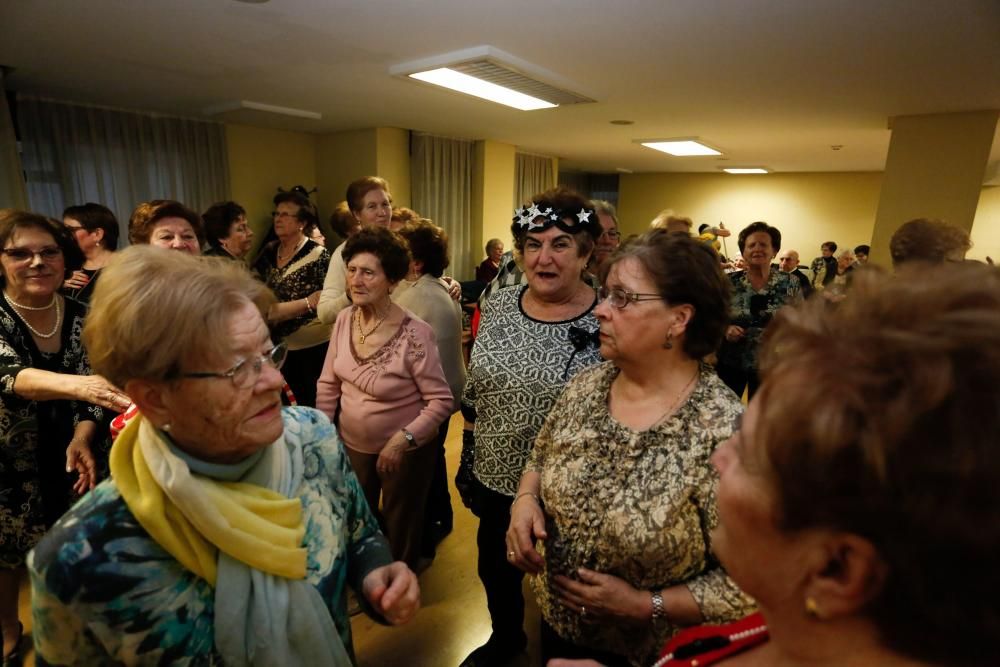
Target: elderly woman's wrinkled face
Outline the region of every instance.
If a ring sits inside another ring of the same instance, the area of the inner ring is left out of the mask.
[[[246,388],[237,387],[228,377],[186,378],[167,384],[163,394],[164,406],[169,414],[170,434],[179,447],[196,458],[212,462],[233,463],[240,461],[273,442],[281,435],[283,428],[281,416],[281,389],[284,383],[281,373],[269,363],[262,363],[259,375],[254,374],[254,384]],[[252,359],[268,353],[273,347],[267,326],[254,305],[248,302],[231,315],[227,340],[231,343],[231,352],[222,358],[199,363],[197,368],[184,368],[184,372],[225,372],[244,360],[250,363]]]
[[[12,296],[13,300],[21,302],[32,299],[48,299],[61,285],[65,275],[65,261],[62,250],[51,234],[37,227],[16,228],[5,245],[0,263],[5,280],[5,291]]]
[[[854,257],[853,253],[845,253],[840,255],[837,259],[838,267],[841,272],[845,270],[854,263]]]
[[[362,225],[375,225],[383,227],[388,227],[390,223],[392,210],[391,199],[388,193],[381,189],[375,189],[366,193],[362,199],[360,211],[355,211],[354,214]]]
[[[799,582],[797,576],[800,570],[795,565],[801,561],[804,544],[778,530],[776,522],[777,513],[775,495],[766,475],[767,463],[761,444],[755,438],[760,399],[755,397],[744,414],[740,428],[712,454],[711,461],[719,475],[717,494],[718,523],[711,535],[713,549],[730,576],[745,592],[765,603],[788,597]]]
[[[769,267],[775,255],[775,250],[772,244],[771,236],[766,232],[754,232],[746,238],[742,255],[748,266],[763,268]]]
[[[503,243],[496,243],[491,245],[488,252],[488,257],[493,264],[498,264],[504,252],[504,247]]]
[[[600,349],[602,357],[607,360],[629,359],[636,360],[649,358],[650,354],[662,349],[668,330],[673,324],[670,309],[662,299],[653,299],[636,301],[626,300],[624,307],[620,308],[611,303],[615,298],[620,297],[621,293],[643,295],[657,295],[659,291],[640,261],[633,257],[627,257],[615,263],[609,271],[602,293],[611,295],[600,302],[594,312],[600,323]]]
[[[305,223],[298,218],[301,207],[293,202],[283,202],[276,205],[275,210],[272,215],[275,234],[278,238],[283,240],[290,239],[297,239],[304,231]]]
[[[150,233],[149,244],[155,246],[189,253],[193,255],[200,255],[200,246],[197,235],[189,222],[182,218],[171,218],[163,218],[155,223]]]
[[[595,248],[594,257],[598,265],[606,261],[610,256],[618,247],[620,238],[617,226],[613,217],[606,213],[602,212],[598,212],[597,216],[601,226],[602,231]]]
[[[542,232],[527,232],[523,247],[524,267],[529,286],[535,296],[542,300],[554,300],[566,298],[573,293],[581,281],[581,274],[589,259],[590,253],[580,255],[576,237],[554,226]]]
[[[381,260],[374,254],[365,252],[352,256],[347,265],[347,286],[350,292],[352,303],[359,306],[373,306],[380,309],[384,308],[394,283],[389,281],[382,267]]]
[[[240,216],[237,220],[230,224],[228,237],[221,239],[222,244],[228,252],[237,257],[243,257],[251,249],[252,241],[254,235],[247,222],[245,216]]]

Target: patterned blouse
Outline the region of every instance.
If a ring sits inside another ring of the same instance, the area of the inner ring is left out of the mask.
[[[767,282],[761,290],[754,289],[746,272],[741,270],[728,275],[732,283],[732,292],[730,308],[730,324],[744,328],[746,333],[742,339],[733,343],[724,340],[718,353],[719,364],[733,368],[739,368],[745,371],[757,371],[757,349],[766,327],[779,309],[786,305],[794,305],[802,300],[801,286],[795,277],[772,266]]]
[[[594,303],[586,312],[575,319],[561,322],[543,322],[531,318],[523,311],[522,300],[527,288],[496,291],[486,304],[478,336],[472,351],[463,401],[477,411],[473,473],[481,483],[496,492],[510,496],[515,495],[524,465],[546,416],[568,380],[581,370],[600,361],[598,346],[593,339],[571,338],[571,329],[592,335],[600,327],[593,314]]]
[[[263,248],[253,265],[253,269],[274,292],[279,302],[288,302],[302,299],[323,288],[323,284],[330,258],[329,252],[323,247],[308,238],[305,243],[285,266],[280,269],[277,264],[278,241],[272,242]],[[281,341],[300,328],[316,319],[313,313],[305,315],[281,322],[273,327],[273,336]]]
[[[715,499],[716,475],[708,459],[718,444],[730,436],[744,407],[707,364],[701,366],[699,379],[687,401],[671,417],[642,432],[620,425],[608,411],[609,390],[619,371],[610,361],[582,371],[571,381],[550,412],[525,469],[541,474],[541,496],[546,514],[548,539],[539,544],[546,569],[531,582],[544,618],[565,640],[623,655],[639,665],[652,663],[660,646],[680,629],[663,621],[646,627],[602,622],[592,624],[561,604],[550,588],[550,578],[558,573],[572,577],[579,566],[619,577],[635,588],[653,591],[679,584],[687,585],[708,624],[738,619],[753,609],[753,603],[726,575],[710,551],[709,533],[717,522]]]
[[[214,589],[204,580],[184,568],[155,542],[131,514],[112,479],[99,485],[58,522],[28,557],[32,584],[35,651],[38,665],[209,665],[222,664],[214,645]],[[371,571],[392,561],[387,545],[370,510],[332,424],[318,411],[302,407],[283,409],[285,441],[301,443],[305,473],[299,495],[302,501],[307,553],[307,580],[319,590],[348,651],[353,656],[345,584],[360,592],[363,579]]]
[[[0,441],[3,445],[0,449],[0,568],[12,568],[22,565],[27,553],[70,505],[72,479],[64,472],[65,452],[79,421],[94,421],[100,423],[104,415],[101,408],[84,402],[64,400],[36,401],[21,397],[13,391],[17,374],[28,367],[74,375],[90,375],[89,362],[81,341],[81,334],[86,308],[73,300],[65,299],[60,351],[53,354],[41,353],[21,319],[4,300],[0,298]],[[92,443],[92,452],[98,460],[99,468],[107,467],[101,443]]]

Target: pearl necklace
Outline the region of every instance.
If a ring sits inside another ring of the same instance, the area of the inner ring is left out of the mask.
[[[48,306],[42,307],[34,307],[24,306],[15,302],[4,291],[4,297],[8,304],[15,308],[15,312],[20,318],[27,328],[37,337],[43,339],[49,339],[55,336],[61,328],[62,320],[62,313],[59,302],[54,293],[52,302]],[[54,326],[51,332],[47,333],[43,333],[34,328],[16,308],[22,308],[37,311],[46,310],[55,305],[56,318]]]
[[[380,316],[370,331],[366,332],[363,331],[361,321],[361,308],[356,309],[356,315],[355,319],[360,342],[364,346],[366,338],[374,333],[384,321],[388,315],[389,309],[387,309],[386,314]]]
[[[21,304],[14,301],[12,299],[5,291],[4,296],[6,300],[11,306],[30,311],[42,311],[47,310],[53,307],[57,300],[56,294],[53,293],[51,302],[45,306],[39,307],[34,307]]]
[[[728,635],[718,635],[696,639],[688,644],[678,647],[674,653],[667,654],[654,663],[651,667],[662,667],[675,658],[679,660],[690,658],[725,647],[732,643],[758,635],[768,631],[767,625],[761,625]],[[698,660],[693,660],[690,664],[697,665]]]

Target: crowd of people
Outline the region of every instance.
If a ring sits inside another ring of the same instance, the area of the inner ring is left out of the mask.
[[[334,238],[322,238],[316,206],[301,189],[276,194],[271,229],[257,253],[245,208],[221,201],[201,214],[174,200],[138,204],[127,224],[130,248],[118,249],[119,224],[111,210],[94,202],[67,208],[61,221],[22,211],[0,210],[0,390],[0,601],[5,667],[18,665],[24,653],[17,594],[24,565],[30,573],[37,664],[351,665],[357,662],[348,619],[354,605],[380,623],[405,625],[421,606],[418,577],[454,524],[445,448],[452,414],[462,412],[462,452],[453,482],[477,521],[477,566],[493,631],[460,667],[502,667],[526,648],[524,577],[541,613],[541,660],[548,665],[986,665],[1000,662],[993,638],[1000,625],[991,555],[1000,549],[996,503],[991,500],[1000,469],[989,448],[1000,429],[1000,277],[992,266],[962,261],[971,244],[966,231],[936,219],[902,224],[889,245],[895,275],[868,264],[869,245],[843,250],[829,240],[806,272],[775,226],[753,221],[737,234],[738,262],[725,258],[719,240],[732,232],[663,211],[645,233],[623,239],[614,205],[559,187],[538,194],[514,213],[509,241],[490,239],[473,281],[462,284],[444,274],[452,260],[446,231],[410,208],[394,208],[389,182],[372,175],[353,181],[329,219]]]

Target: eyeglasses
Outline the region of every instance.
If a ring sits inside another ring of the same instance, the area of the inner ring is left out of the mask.
[[[664,298],[657,294],[640,293],[630,292],[622,288],[610,288],[602,287],[599,293],[601,301],[607,300],[611,306],[620,309],[624,309],[629,303],[642,301],[661,300]]]
[[[278,211],[276,210],[271,212],[272,217],[280,219],[283,218],[290,218],[297,219],[299,214],[295,213],[291,213],[286,211]]]
[[[266,353],[241,360],[229,370],[217,373],[211,372],[203,372],[183,373],[181,377],[194,379],[217,378],[229,378],[235,387],[239,389],[244,389],[252,387],[261,375],[264,363],[268,363],[278,371],[283,365],[287,356],[287,347],[285,343],[279,343]]]
[[[32,261],[36,255],[45,263],[53,262],[63,257],[63,252],[61,248],[53,246],[48,246],[36,252],[25,248],[6,248],[1,252],[16,263],[24,263]]]
[[[80,231],[81,230],[85,230],[86,228],[81,225],[74,225],[64,224],[64,227],[72,232]]]
[[[620,238],[620,233],[616,230],[606,230],[601,233],[600,238],[608,238],[609,240],[616,241]]]

